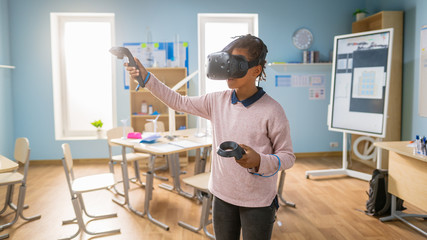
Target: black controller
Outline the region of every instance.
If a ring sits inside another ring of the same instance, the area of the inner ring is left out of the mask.
[[[139,69],[135,61],[133,56],[129,50],[128,48],[122,47],[112,47],[109,51],[119,59],[123,59],[124,55],[125,56],[127,57],[129,61],[128,65],[134,67],[139,70]],[[137,92],[140,86],[143,87],[145,86],[142,78],[141,74],[137,77],[138,85],[135,90]]]
[[[241,159],[243,155],[245,153],[244,149],[239,146],[236,142],[231,141],[228,141],[221,143],[217,151],[217,154],[223,157],[233,157],[237,160]]]

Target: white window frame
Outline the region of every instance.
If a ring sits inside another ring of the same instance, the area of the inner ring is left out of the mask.
[[[206,74],[206,57],[205,46],[206,24],[211,23],[248,23],[248,33],[258,37],[258,14],[247,14],[227,13],[225,14],[221,13],[215,14],[217,13],[198,13],[198,48],[199,56],[198,54],[199,74],[199,94],[202,95],[206,94],[206,81],[208,81]],[[209,134],[210,130],[210,127],[206,119],[198,118],[198,127],[206,130]]]
[[[63,46],[63,27],[65,22],[74,21],[87,21],[106,22],[110,23],[111,29],[111,43],[113,47],[115,44],[115,38],[114,13],[50,13],[51,25],[51,39],[52,61],[52,72],[54,107],[55,139],[60,140],[96,139],[96,127],[91,131],[69,131],[67,123],[68,119],[67,114],[67,106],[65,94],[66,92],[66,79],[64,57],[64,51],[61,50]],[[112,78],[111,94],[112,113],[111,119],[113,126],[117,126],[116,119],[116,93],[116,65],[112,56],[111,60]]]

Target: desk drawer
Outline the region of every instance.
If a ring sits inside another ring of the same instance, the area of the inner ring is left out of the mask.
[[[389,180],[388,191],[392,194],[420,208],[425,211],[427,211],[427,163],[417,159],[396,153],[397,152],[390,151],[389,160]]]

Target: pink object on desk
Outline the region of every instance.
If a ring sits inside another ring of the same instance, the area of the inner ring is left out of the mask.
[[[141,133],[139,132],[130,132],[129,134],[128,132],[127,138],[132,139],[141,139],[142,137],[141,138]]]

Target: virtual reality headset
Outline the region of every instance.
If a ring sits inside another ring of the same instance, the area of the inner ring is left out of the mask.
[[[241,55],[231,55],[230,53],[222,51],[223,52],[216,52],[209,55],[208,56],[207,77],[213,80],[224,80],[232,78],[239,78],[244,77],[247,73],[248,69],[253,67],[259,65],[259,58],[252,61],[247,61],[245,57]]]

